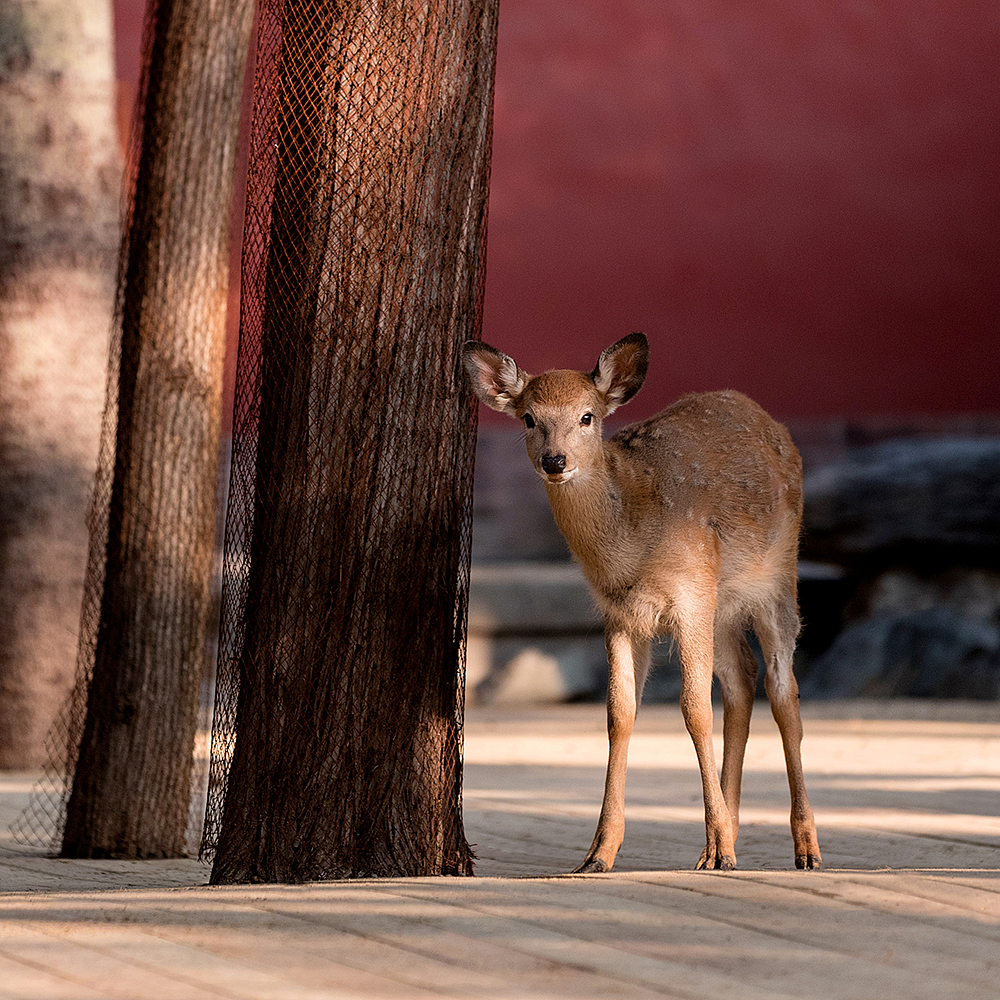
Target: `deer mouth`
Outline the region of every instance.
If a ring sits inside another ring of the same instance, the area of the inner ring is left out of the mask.
[[[556,473],[550,474],[542,472],[539,473],[541,477],[547,484],[556,485],[567,482],[573,478],[579,470],[579,466]]]

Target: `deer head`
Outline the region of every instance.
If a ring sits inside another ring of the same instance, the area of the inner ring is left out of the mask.
[[[550,485],[562,484],[588,472],[599,460],[603,450],[602,420],[634,396],[643,383],[648,363],[648,342],[642,333],[632,333],[606,349],[601,355],[593,371],[553,370],[534,377],[520,369],[513,359],[485,343],[470,341],[464,346],[464,364],[474,392],[483,403],[523,422],[527,451],[536,471]]]

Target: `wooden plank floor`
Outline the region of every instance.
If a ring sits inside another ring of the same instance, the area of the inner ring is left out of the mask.
[[[641,712],[631,754],[626,841],[614,873],[583,877],[565,875],[582,857],[592,837],[603,781],[605,745],[603,710],[596,706],[469,711],[466,734],[466,830],[478,853],[477,878],[397,880],[300,886],[207,887],[207,869],[194,860],[147,863],[61,861],[11,843],[5,828],[27,799],[33,775],[0,775],[0,999],[201,998],[467,997],[471,998],[644,997],[851,1000],[1000,997],[1000,706],[911,702],[806,705],[805,766],[825,860],[822,873],[792,869],[787,790],[776,728],[760,705],[748,751],[737,873],[692,873],[703,833],[700,787],[692,749],[676,707],[647,707]]]

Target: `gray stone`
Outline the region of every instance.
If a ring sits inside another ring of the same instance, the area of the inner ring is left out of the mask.
[[[511,635],[485,639],[481,636],[470,637],[467,671],[467,697],[472,705],[540,704],[603,700],[606,695],[608,674],[606,653],[602,630],[588,635],[540,636]],[[677,702],[680,691],[680,672],[675,649],[670,641],[654,644],[653,665],[643,693],[643,703]]]
[[[477,444],[474,495],[474,523],[472,553],[474,562],[512,562],[529,560],[570,562],[569,550],[554,522],[544,487],[526,454],[522,433],[506,428],[482,427],[479,432]]]
[[[1000,625],[1000,573],[987,569],[956,566],[927,574],[901,567],[881,572],[865,591],[863,608],[866,615],[884,615],[927,612],[942,606],[963,619],[990,621]]]
[[[521,563],[473,564],[471,573],[469,627],[471,632],[499,634],[514,632],[532,634],[563,634],[601,630],[603,622],[582,572],[576,563]]]
[[[606,687],[606,655],[602,634],[589,636],[532,637],[514,636],[493,639],[488,648],[489,663],[479,682],[471,688],[473,704],[490,705],[534,703],[538,704],[599,699]]]
[[[813,663],[801,687],[803,697],[837,697],[896,696],[983,698],[1000,698],[1000,574],[980,568],[953,567],[931,574],[900,567],[881,573],[862,587],[853,602],[858,615],[838,635],[828,650]]]
[[[803,698],[906,697],[996,699],[1000,696],[1000,629],[987,621],[963,618],[946,606],[911,612],[884,612],[856,621],[843,630],[826,653],[814,665],[800,687]]]
[[[804,697],[910,696],[982,698],[1000,698],[1000,575],[992,569],[1000,564],[1000,437],[964,437],[890,441],[857,450],[808,474],[805,481],[804,555],[848,566],[856,582],[855,594],[847,601],[847,623],[830,647],[812,665],[800,688]]]
[[[1000,438],[946,438],[942,439],[892,441],[854,451],[840,461],[817,468],[805,478],[804,557],[849,565],[897,562],[912,565],[1000,565]]]
[[[558,702],[598,697],[606,684],[606,662],[602,620],[578,565],[571,563],[499,563],[473,565],[471,577],[467,661],[467,691],[473,704],[497,704]]]
[[[575,563],[500,563],[472,565],[466,670],[467,696],[471,704],[507,704],[544,703],[602,699],[607,689],[607,665],[602,619],[580,568]],[[645,702],[676,700],[680,685],[680,674],[673,643],[667,640],[654,644],[653,665],[644,695]]]

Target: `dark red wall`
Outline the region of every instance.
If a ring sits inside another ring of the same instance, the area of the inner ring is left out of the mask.
[[[533,371],[552,366],[591,367],[602,347],[635,328],[648,333],[655,351],[648,385],[624,414],[640,417],[689,389],[742,388],[782,417],[1000,411],[1000,6],[953,0],[834,1],[766,0],[502,0],[486,309],[484,337]],[[117,0],[121,47],[135,50],[142,5]],[[123,51],[118,64],[124,77],[130,64]]]
[[[658,408],[683,390],[740,387],[783,416],[1000,410],[1000,8],[957,0],[804,3],[786,0],[502,0],[485,337],[531,369],[592,366],[601,347],[636,328],[649,334],[655,353],[650,381],[630,409],[634,415]]]

